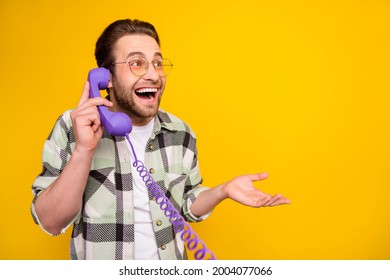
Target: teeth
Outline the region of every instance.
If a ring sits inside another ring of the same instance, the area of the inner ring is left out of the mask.
[[[149,94],[148,95],[149,99],[152,100],[153,99],[153,95]]]
[[[155,88],[143,88],[135,91],[138,93],[146,93],[150,92],[153,93],[157,92],[157,89]]]

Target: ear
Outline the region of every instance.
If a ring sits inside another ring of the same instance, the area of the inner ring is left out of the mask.
[[[108,88],[108,89],[113,87],[112,82],[112,75],[110,71],[110,80],[109,80],[107,88]]]
[[[110,78],[107,86],[106,91],[109,97],[110,102],[112,100],[111,96],[112,96],[113,87],[112,80],[112,75],[110,71]]]

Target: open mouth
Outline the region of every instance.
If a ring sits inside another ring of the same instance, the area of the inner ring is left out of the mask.
[[[155,97],[157,92],[157,88],[140,88],[135,90],[135,94],[141,99],[148,100],[153,100]]]

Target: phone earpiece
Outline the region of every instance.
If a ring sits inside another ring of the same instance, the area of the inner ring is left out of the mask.
[[[103,126],[110,135],[117,136],[126,136],[126,134],[130,133],[132,129],[132,124],[130,119],[128,115],[124,113],[120,112],[110,112],[107,107],[103,106],[97,106],[100,116],[101,122]],[[110,73],[108,69],[101,67],[90,70],[88,76],[88,80],[90,84],[90,89],[89,94],[91,98],[101,97],[100,90],[107,89],[110,79]]]
[[[98,89],[99,90],[107,89],[110,78],[110,73],[108,69],[101,67],[100,68],[96,68],[89,71],[88,78],[89,83],[90,81],[90,87],[94,87]],[[94,95],[89,97],[100,97],[100,92],[96,92],[95,88],[92,93]],[[90,94],[91,96],[91,91]]]

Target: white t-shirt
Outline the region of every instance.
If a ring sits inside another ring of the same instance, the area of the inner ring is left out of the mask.
[[[156,240],[152,225],[152,220],[150,212],[148,191],[147,188],[133,165],[132,166],[134,202],[134,215],[135,245],[135,259],[142,260],[159,259],[159,257]],[[129,135],[130,139],[135,151],[138,160],[145,161],[145,151],[147,142],[151,136],[154,125],[154,119],[145,126],[140,127],[134,125],[132,131]],[[131,152],[132,158],[132,163],[135,161]]]

